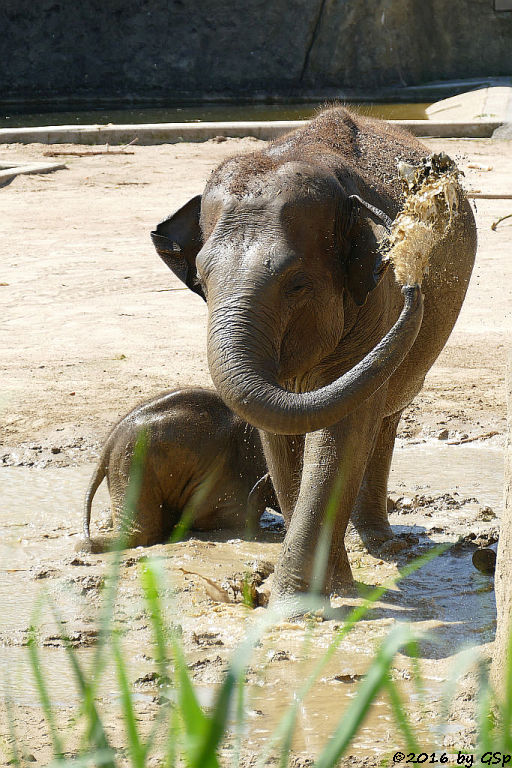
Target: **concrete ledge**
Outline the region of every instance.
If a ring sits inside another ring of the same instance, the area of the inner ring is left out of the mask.
[[[502,125],[502,121],[498,120],[478,121],[453,121],[439,122],[432,120],[423,120],[419,121],[405,120],[397,120],[388,122],[404,127],[418,137],[443,138],[487,138],[492,137],[494,131]]]
[[[127,144],[137,139],[138,145],[203,141],[219,136],[232,137],[252,136],[267,140],[278,136],[303,124],[303,121],[245,121],[243,122],[222,122],[135,124],[112,125],[51,126],[32,128],[0,129],[0,143],[43,143],[47,144],[60,143],[95,144]]]
[[[503,85],[481,88],[436,102],[426,109],[429,120],[435,120],[477,122],[496,120],[502,123],[507,122],[512,106],[512,86]]]
[[[246,121],[238,122],[168,123],[153,124],[66,126],[51,126],[32,128],[0,129],[0,144],[17,143],[32,143],[55,144],[63,143],[92,145],[97,144],[126,144],[137,139],[138,145],[205,141],[219,136],[230,137],[242,137],[251,136],[265,140],[273,139],[304,124],[305,121]],[[454,121],[438,122],[431,120],[395,120],[390,122],[404,127],[416,136],[448,138],[486,138],[491,136],[496,129],[502,125],[502,121]]]

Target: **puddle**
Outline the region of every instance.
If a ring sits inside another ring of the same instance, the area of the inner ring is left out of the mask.
[[[0,700],[8,689],[13,700],[18,705],[33,706],[38,703],[37,688],[29,662],[27,648],[5,648],[0,645]],[[50,695],[50,699],[56,707],[68,707],[80,703],[83,698],[79,692],[67,653],[64,649],[47,649],[43,648],[39,651],[41,659],[41,667]],[[101,677],[101,683],[98,690],[98,695],[101,699],[113,701],[119,697],[118,683],[112,665],[108,665]],[[134,680],[147,674],[149,668],[147,662],[127,653],[127,665],[130,678]],[[77,653],[79,662],[87,673],[93,667],[94,649],[80,649]],[[151,699],[150,695],[146,694],[147,698]],[[146,695],[141,691],[140,696]]]
[[[37,707],[37,695],[24,644],[36,597],[45,590],[56,603],[76,646],[77,657],[88,669],[95,652],[94,630],[101,602],[100,583],[108,566],[109,555],[76,556],[73,549],[81,526],[81,506],[93,465],[78,467],[38,469],[23,467],[1,467],[0,548],[0,698],[7,685],[16,705]],[[356,694],[358,683],[370,664],[373,651],[397,621],[407,621],[425,638],[421,641],[422,667],[426,680],[428,718],[417,716],[422,743],[435,745],[435,715],[441,687],[457,651],[467,645],[479,646],[493,639],[495,609],[492,579],[473,569],[470,550],[447,552],[390,590],[342,642],[299,709],[294,749],[316,755]],[[240,604],[214,604],[208,599],[202,574],[219,582],[260,558],[274,562],[280,549],[280,534],[266,533],[268,541],[248,542],[209,533],[179,544],[125,552],[117,614],[137,706],[155,708],[161,691],[154,679],[150,623],[143,609],[138,580],[137,558],[148,554],[158,558],[170,585],[163,597],[169,621],[179,626],[189,667],[203,704],[209,707],[231,654],[257,615]],[[389,490],[398,495],[432,497],[432,504],[390,516],[396,533],[416,534],[419,544],[409,546],[410,554],[436,541],[452,540],[484,525],[477,514],[480,505],[501,512],[503,477],[503,451],[488,445],[448,446],[435,442],[396,447]],[[268,633],[249,661],[246,746],[257,752],[332,639],[348,608],[359,603],[356,597],[335,600],[340,607],[340,621],[320,621],[305,652],[305,628],[286,622]],[[46,607],[41,611],[39,652],[54,702],[60,707],[75,707],[79,700],[65,651],[55,638],[57,632]],[[383,754],[398,739],[389,703],[385,697],[377,701],[351,749],[356,754]],[[350,555],[356,580],[373,586],[397,573],[396,557],[379,559],[352,549]],[[399,654],[392,667],[409,712],[419,713],[416,691],[410,679],[411,659]],[[111,664],[102,676],[99,695],[114,706],[120,694]],[[101,486],[94,501],[93,524],[108,506],[107,488]],[[448,493],[455,503],[435,500]]]

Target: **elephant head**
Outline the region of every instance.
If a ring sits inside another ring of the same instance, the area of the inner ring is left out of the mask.
[[[376,392],[401,363],[414,342],[422,321],[423,305],[419,286],[404,287],[405,305],[398,320],[385,335],[386,326],[379,337],[379,318],[385,310],[377,300],[372,307],[369,298],[377,293],[386,268],[378,244],[392,220],[364,199],[350,172],[342,175],[322,163],[274,158],[270,149],[265,155],[256,153],[227,160],[211,177],[202,196],[195,197],[151,233],[157,252],[178,277],[209,304],[208,359],[212,379],[225,403],[247,421],[268,432],[292,435],[314,431],[334,424]],[[357,340],[347,347],[346,359],[355,365],[339,364],[339,347],[350,335]]]

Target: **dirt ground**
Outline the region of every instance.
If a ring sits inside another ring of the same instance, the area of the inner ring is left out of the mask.
[[[160,220],[202,189],[209,173],[225,156],[254,149],[260,142],[250,139],[133,148],[134,154],[67,158],[68,169],[51,174],[20,176],[2,191],[2,285],[1,388],[4,413],[0,459],[5,463],[64,464],[89,457],[114,421],[136,403],[166,389],[185,384],[210,385],[205,352],[205,306],[201,299],[183,287],[156,255],[148,234]],[[471,437],[491,431],[504,432],[503,361],[512,266],[509,257],[511,222],[506,220],[494,233],[489,227],[494,220],[512,211],[511,200],[476,200],[480,244],[477,265],[464,309],[450,342],[427,379],[426,386],[402,422],[401,434],[408,437],[447,428],[452,436],[465,432]],[[468,188],[490,193],[509,192],[512,169],[512,143],[483,140],[431,140],[426,143],[433,150],[446,149],[465,170]],[[41,145],[0,147],[1,161],[38,159],[48,147]],[[467,167],[473,163],[493,170],[480,171]]]
[[[52,174],[20,176],[0,191],[2,226],[0,290],[2,305],[0,348],[0,474],[6,482],[0,524],[4,532],[0,586],[4,608],[0,631],[0,659],[4,669],[20,662],[15,718],[31,756],[42,766],[50,759],[50,741],[32,688],[24,689],[26,632],[32,603],[43,581],[62,607],[84,658],[95,643],[94,626],[108,556],[74,556],[73,545],[80,526],[80,500],[100,444],[114,422],[137,403],[178,384],[210,385],[205,348],[206,305],[182,286],[155,254],[148,234],[162,218],[201,191],[211,169],[229,154],[254,150],[262,142],[247,139],[133,148],[133,154],[66,158],[67,169]],[[424,389],[404,415],[399,430],[399,443],[414,462],[414,450],[427,446],[431,456],[442,455],[424,484],[419,463],[416,482],[407,480],[407,471],[396,484],[394,519],[403,544],[373,559],[352,542],[351,559],[358,581],[379,584],[427,543],[423,533],[415,539],[416,529],[431,533],[429,541],[468,534],[467,519],[484,543],[494,541],[499,503],[487,514],[485,504],[464,489],[464,448],[474,450],[476,473],[496,487],[497,478],[485,478],[487,452],[498,455],[503,445],[506,418],[504,384],[505,348],[510,344],[512,265],[510,242],[512,218],[491,230],[492,222],[512,212],[512,199],[475,199],[479,241],[477,261],[465,305],[448,344],[427,378]],[[171,620],[179,621],[193,676],[208,704],[230,654],[253,618],[241,604],[217,604],[209,598],[202,579],[179,570],[197,571],[220,582],[259,561],[275,561],[283,533],[268,531],[256,542],[196,539],[176,545],[151,548],[172,578],[172,594],[183,610]],[[459,582],[459,594],[440,582],[437,593],[427,577],[399,590],[389,604],[379,604],[345,648],[344,660],[331,668],[305,711],[301,738],[295,745],[297,765],[306,765],[319,749],[319,735],[332,725],[328,704],[333,688],[352,688],[365,669],[375,643],[404,610],[412,621],[446,634],[443,653],[426,646],[424,656],[432,684],[431,710],[439,694],[433,689],[446,674],[463,634],[450,635],[440,605],[463,601],[465,584],[487,601],[479,626],[464,618],[468,637],[480,646],[492,639],[492,595],[487,581],[475,582],[470,567],[454,556],[446,561],[446,583]],[[263,643],[247,676],[256,691],[251,711],[255,729],[243,742],[244,765],[249,765],[283,706],[281,692],[302,679],[308,662],[303,657],[304,628],[286,625]],[[126,623],[126,647],[133,652],[133,679],[139,679],[141,724],[148,728],[159,705],[150,659],[150,632],[143,608],[130,608],[137,591],[134,565],[145,552],[127,552],[122,582],[121,621]],[[427,140],[429,150],[446,150],[466,173],[466,189],[480,193],[510,193],[512,142],[485,140]],[[393,743],[385,716],[370,723],[356,754],[368,757]],[[48,656],[51,669],[60,671],[63,650],[45,614],[41,631],[41,649]],[[1,162],[40,159],[48,146],[0,146]],[[55,671],[61,723],[73,722],[77,701]],[[114,744],[122,746],[124,735],[111,689],[103,697]],[[316,647],[324,648],[335,631],[336,621],[319,624]],[[453,455],[462,476],[460,496],[446,475]],[[404,656],[393,673],[406,680],[410,669]],[[7,733],[4,705],[0,705],[0,736]],[[452,746],[463,748],[462,726]],[[482,606],[469,601],[468,610],[478,613]],[[340,701],[347,703],[353,694],[343,690]],[[76,747],[76,738],[70,735],[70,752]]]

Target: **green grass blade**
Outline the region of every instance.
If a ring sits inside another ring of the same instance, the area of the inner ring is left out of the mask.
[[[245,639],[236,649],[231,659],[230,666],[219,690],[212,711],[212,715],[208,718],[207,729],[198,746],[193,764],[194,768],[201,768],[205,766],[217,766],[218,762],[215,753],[221,740],[227,729],[227,723],[230,711],[230,704],[235,691],[243,684],[247,667],[254,647],[264,633],[278,621],[286,616],[286,608],[268,608],[262,616],[250,629]],[[311,596],[305,596],[299,600],[298,605],[305,611],[311,610],[313,604],[317,605],[318,601],[316,597],[312,601]]]
[[[203,763],[197,762],[197,755],[201,750],[205,735],[208,729],[208,718],[202,711],[193,686],[179,640],[176,636],[171,635],[171,644],[174,656],[175,672],[175,677],[178,689],[178,705],[184,728],[184,743],[189,765],[202,767]],[[204,761],[204,768],[211,766],[217,768],[217,761],[208,759]]]
[[[170,680],[168,662],[168,651],[166,639],[166,632],[161,603],[159,595],[162,594],[163,574],[158,562],[149,560],[141,563],[140,576],[144,596],[148,610],[153,632],[156,662],[161,681]],[[159,729],[166,717],[173,717],[169,710],[169,705],[161,704],[157,715],[146,741],[147,754],[151,749]],[[171,759],[176,760],[175,756]]]
[[[63,747],[59,735],[48,691],[42,670],[40,657],[38,651],[36,634],[34,625],[30,625],[28,632],[28,651],[31,668],[35,680],[38,693],[41,704],[50,732],[54,757],[58,759],[63,755]]]
[[[9,735],[11,740],[12,756],[11,760],[13,765],[17,768],[21,768],[21,761],[18,740],[16,731],[12,700],[10,694],[6,693],[5,698],[6,712],[8,723]],[[9,691],[9,685],[7,685],[5,690]],[[6,683],[9,683],[8,678]]]
[[[207,721],[207,727],[203,736],[198,746],[194,763],[194,768],[217,768],[219,764],[216,756],[216,752],[221,740],[226,732],[231,700],[239,682],[232,669],[228,669],[222,684],[216,697],[213,708],[212,713]]]
[[[397,686],[389,677],[385,682],[385,687],[389,696],[395,720],[403,734],[405,739],[408,752],[413,752],[417,754],[421,752],[412,727],[405,711]]]
[[[512,625],[511,623],[507,647],[506,656],[505,683],[504,690],[508,692],[503,702],[500,702],[502,709],[501,723],[503,736],[503,747],[502,752],[509,755],[512,751],[512,660]]]
[[[113,633],[111,640],[113,653],[121,696],[121,702],[127,737],[129,752],[131,756],[133,764],[136,768],[144,768],[146,753],[146,749],[139,736],[130,687],[126,671],[126,667],[121,650],[117,633]]]
[[[174,528],[170,538],[169,539],[169,543],[173,544],[181,541],[184,539],[191,527],[194,519],[195,504],[193,505],[186,505],[181,515],[180,519]]]
[[[109,752],[112,757],[109,762],[103,763],[111,768],[115,768],[115,762],[113,759],[114,752],[110,745],[107,737],[100,717],[96,708],[91,691],[91,685],[85,676],[71,642],[67,636],[64,625],[58,614],[56,607],[51,605],[60,634],[77,683],[78,689],[85,704],[84,714],[87,722],[87,732],[88,746],[92,746],[96,750]]]
[[[178,707],[173,706],[170,710],[168,734],[165,758],[163,768],[175,768],[177,763],[179,742],[180,742],[180,719]]]
[[[206,717],[203,712],[197,699],[180,644],[177,638],[172,638],[171,643],[175,660],[176,673],[176,677],[179,684],[179,696],[182,707],[182,713],[184,722],[190,733],[195,732],[200,733],[204,731],[206,727]]]
[[[293,735],[294,735],[297,721],[299,702],[295,700],[289,710],[289,716],[281,745],[279,761],[279,768],[288,768],[289,760],[292,745]]]
[[[492,689],[490,685],[487,669],[485,669],[483,664],[480,660],[478,672],[479,683],[478,687],[477,704],[477,719],[479,739],[479,749],[483,752],[495,752],[497,742],[496,735],[494,709],[495,703]]]
[[[396,652],[410,640],[410,631],[408,625],[399,625],[393,629],[381,646],[365,678],[359,686],[356,697],[343,715],[331,738],[315,763],[315,768],[333,768],[343,755],[362,723],[372,703],[381,689],[387,682],[390,667]]]
[[[409,644],[406,650],[408,655],[411,660],[412,668],[412,675],[415,688],[423,712],[425,711],[426,697],[426,691],[419,661],[420,655],[420,647],[417,640],[413,639]]]
[[[165,626],[159,596],[162,592],[162,581],[161,574],[157,574],[157,566],[155,562],[149,561],[145,561],[141,566],[140,577],[152,627],[156,652],[156,658],[159,674],[163,677],[168,677],[168,652],[165,633]]]
[[[245,679],[243,676],[239,678],[237,687],[236,710],[235,736],[234,743],[232,764],[232,768],[239,768],[241,751],[241,744],[245,719]]]
[[[454,696],[459,680],[477,663],[479,656],[477,648],[467,648],[458,654],[450,666],[450,673],[445,682],[441,695],[440,719],[438,729],[438,738],[441,743],[445,733],[445,726],[449,722],[450,704]]]
[[[334,525],[345,483],[345,474],[342,467],[341,467],[333,489],[328,500],[325,513],[320,530],[318,541],[315,550],[315,554],[313,566],[313,573],[311,581],[311,592],[314,594],[322,594],[332,541],[332,536]]]
[[[206,728],[197,745],[191,765],[195,768],[218,767],[218,762],[215,753],[222,738],[226,731],[232,697],[245,678],[246,669],[252,653],[254,646],[268,629],[287,615],[285,608],[269,608],[263,615],[250,629],[244,641],[236,648],[221,686],[217,694],[212,710],[212,715],[206,719]],[[300,599],[299,604],[306,611],[311,609],[312,605],[318,603],[317,597],[313,600],[307,596]]]
[[[110,572],[106,581],[103,596],[102,610],[100,615],[99,624],[98,640],[92,664],[93,675],[85,693],[84,704],[84,711],[91,713],[93,708],[98,686],[107,662],[104,651],[111,633],[121,568],[121,554],[128,542],[128,535],[130,526],[133,519],[143,479],[143,475],[148,446],[148,438],[147,431],[142,430],[137,439],[134,449],[130,470],[129,482],[124,501],[121,529],[120,534],[113,547],[114,551]]]
[[[280,738],[281,742],[280,757],[280,768],[284,768],[288,767],[293,738],[297,725],[297,718],[299,713],[299,709],[304,697],[300,697],[300,689],[298,696],[296,692],[293,693],[293,701],[289,707],[287,715],[283,721],[282,734]],[[302,662],[304,663],[309,656],[312,644],[314,629],[317,626],[315,621],[309,621],[306,630],[302,647]]]

